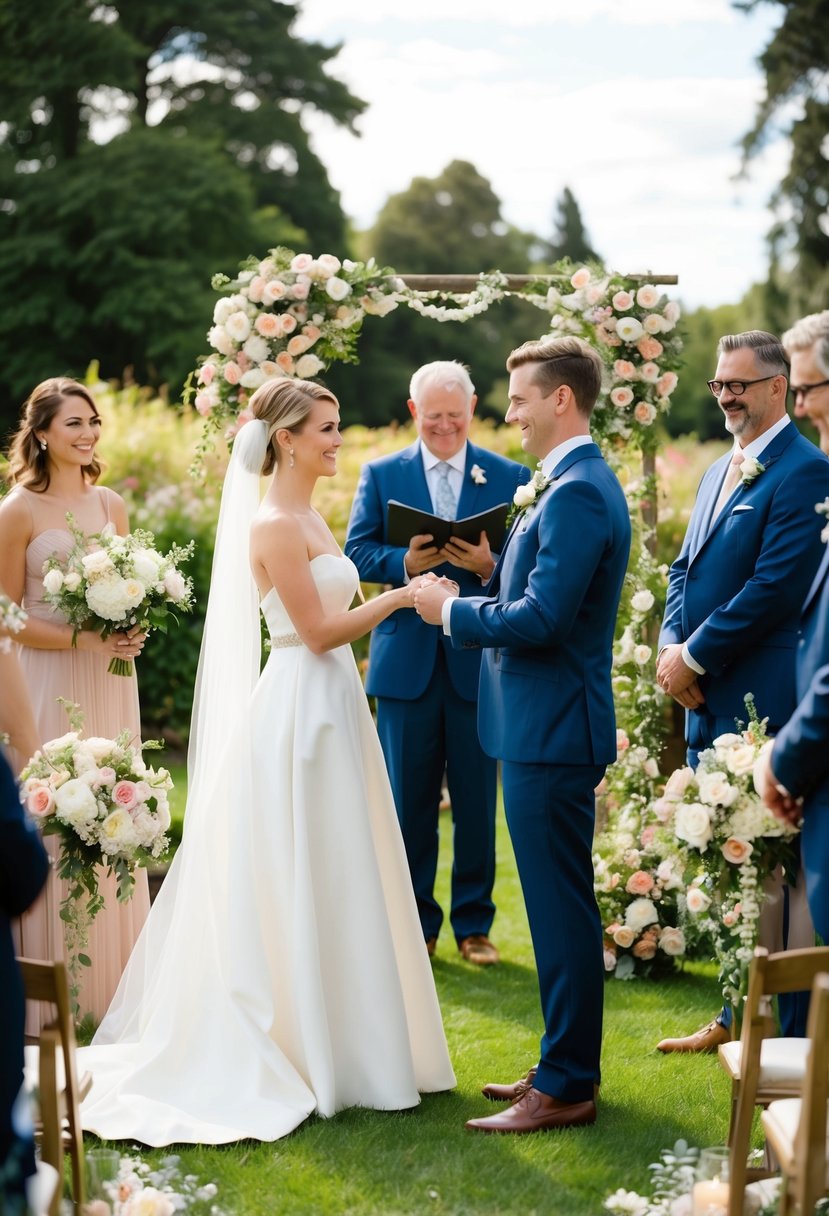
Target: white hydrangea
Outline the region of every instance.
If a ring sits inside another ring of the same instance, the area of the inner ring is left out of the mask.
[[[243,351],[251,361],[258,364],[268,359],[270,355],[270,348],[268,342],[262,337],[257,334],[253,334],[244,342]]]
[[[98,806],[97,801],[90,787],[86,782],[76,778],[71,778],[55,789],[56,814],[64,822],[75,829],[84,840],[90,840],[88,828],[98,818]]]
[[[90,584],[85,597],[91,611],[103,619],[113,621],[122,621],[130,609],[141,603],[145,593],[142,584],[136,580],[129,580],[117,576],[110,578],[101,578]]]

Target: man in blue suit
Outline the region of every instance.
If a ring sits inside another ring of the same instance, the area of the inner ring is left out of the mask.
[[[444,914],[433,893],[438,856],[438,818],[442,781],[446,772],[454,826],[454,844],[450,920],[459,950],[468,961],[481,965],[497,963],[499,955],[489,936],[494,914],[496,763],[482,752],[475,728],[480,655],[457,651],[409,610],[383,621],[372,633],[366,691],[376,698],[378,730],[390,778],[428,953],[434,953]],[[364,581],[398,586],[432,568],[458,582],[461,595],[478,593],[495,566],[485,535],[474,545],[457,540],[439,551],[430,535],[414,536],[408,549],[388,544],[388,502],[392,499],[446,518],[463,518],[511,501],[517,486],[530,478],[528,468],[469,443],[468,432],[477,397],[467,370],[460,362],[442,361],[424,365],[411,377],[409,406],[420,438],[405,450],[370,462],[364,467],[353,504],[345,548]]]
[[[538,1065],[512,1086],[486,1086],[485,1096],[513,1103],[495,1116],[471,1120],[466,1127],[486,1132],[522,1133],[592,1123],[596,1118],[595,1093],[600,1077],[603,988],[602,928],[593,888],[592,847],[596,788],[617,753],[611,674],[614,625],[630,547],[630,521],[624,493],[589,435],[590,417],[601,387],[602,365],[599,355],[581,339],[570,337],[526,343],[508,357],[510,403],[506,418],[521,428],[523,449],[541,461],[540,473],[517,496],[518,515],[484,597],[460,598],[444,582],[425,583],[415,596],[417,609],[427,621],[440,624],[460,651],[484,649],[477,724],[485,752],[501,759],[504,803],[525,900],[536,961],[545,1030]]]
[[[765,802],[777,816],[797,822],[802,815],[802,859],[810,910],[816,929],[824,943],[829,944],[829,519],[824,515],[826,546],[820,566],[803,605],[796,665],[797,709],[775,739],[770,757],[766,757]],[[808,417],[818,429],[822,450],[829,456],[829,310],[802,319],[784,335],[783,343],[791,359],[791,388],[797,414]]]
[[[768,719],[769,734],[776,734],[795,707],[795,652],[800,609],[821,557],[820,524],[813,505],[829,493],[829,460],[796,430],[786,411],[788,361],[778,338],[759,330],[721,338],[715,378],[709,382],[735,446],[711,466],[702,479],[683,547],[671,570],[657,666],[658,684],[685,707],[689,765],[695,767],[700,752],[746,717],[744,695],[753,693],[759,717]],[[802,882],[796,888],[768,890],[760,926],[760,940],[772,949],[812,945],[814,937]],[[660,1051],[710,1051],[730,1038],[731,1009],[724,1009],[717,1019],[692,1036],[664,1039],[657,1045]],[[807,1000],[799,994],[780,1001],[781,1022],[786,1035],[804,1035]]]

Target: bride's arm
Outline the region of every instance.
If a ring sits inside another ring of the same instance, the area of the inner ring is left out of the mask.
[[[301,641],[317,655],[351,642],[364,635],[400,607],[413,607],[413,594],[417,579],[406,586],[386,591],[365,603],[343,612],[327,613],[322,604],[313,578],[304,535],[295,521],[287,516],[277,516],[254,524],[251,534],[251,557],[253,565],[263,570],[274,587]]]

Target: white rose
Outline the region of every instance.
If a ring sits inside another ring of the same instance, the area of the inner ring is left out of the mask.
[[[107,553],[103,550],[97,550],[82,557],[82,565],[86,576],[91,579],[101,576],[113,575],[115,569],[114,565]]]
[[[64,822],[77,830],[94,822],[98,814],[97,801],[89,785],[84,781],[77,778],[71,778],[59,786],[55,791],[56,815]]]
[[[335,276],[327,279],[325,287],[326,292],[332,300],[339,301],[343,300],[351,294],[351,286],[344,280]]]
[[[678,801],[682,798],[695,777],[694,770],[687,766],[676,770],[669,777],[664,790],[664,797],[669,800]]]
[[[634,594],[631,600],[631,606],[636,612],[643,613],[650,611],[654,604],[654,596],[649,590],[645,589],[639,591]]]
[[[98,765],[111,754],[114,748],[113,741],[102,737],[91,737],[84,739],[84,746],[93,756]]]
[[[316,261],[317,271],[319,276],[326,279],[336,274],[340,269],[342,264],[336,256],[329,254],[321,254]]]
[[[324,368],[324,363],[315,354],[309,353],[302,356],[297,360],[295,368],[297,377],[301,379],[308,379],[318,374]]]
[[[648,758],[643,765],[643,771],[646,776],[651,779],[656,779],[659,775],[659,767],[657,761],[653,758]]]
[[[137,549],[133,554],[132,561],[133,570],[136,578],[147,588],[151,587],[158,581],[160,562],[159,556],[152,549]]]
[[[74,592],[79,588],[82,580],[80,574],[75,571],[69,571],[64,578],[64,585],[67,591]]]
[[[360,305],[365,313],[382,317],[394,310],[398,307],[398,300],[392,295],[383,295],[379,293],[369,294],[362,296],[360,300]]]
[[[180,601],[185,597],[187,588],[185,580],[181,573],[175,568],[171,568],[165,573],[163,582],[166,593],[176,602]]]
[[[251,361],[258,364],[263,362],[269,357],[270,349],[268,342],[257,334],[253,334],[244,342],[243,351]]]
[[[516,507],[523,508],[528,506],[534,502],[536,495],[535,487],[530,482],[517,487],[513,497],[513,502]]]
[[[618,319],[616,326],[616,334],[625,342],[630,344],[639,340],[642,336],[644,331],[642,325],[636,318],[626,316]]]
[[[744,745],[731,748],[728,753],[726,760],[726,764],[730,772],[737,776],[745,775],[753,771],[756,755],[754,746],[750,744],[742,744]]]
[[[704,851],[713,834],[709,812],[705,807],[698,803],[678,805],[674,823],[674,830],[677,837],[686,841],[693,847]]]
[[[223,326],[229,317],[235,310],[235,303],[233,299],[229,297],[223,297],[217,301],[214,307],[213,318],[215,326]]]
[[[133,1193],[121,1208],[121,1216],[174,1216],[176,1209],[174,1204],[167,1195],[153,1187],[146,1187]]]
[[[267,378],[261,368],[251,368],[244,372],[241,378],[240,383],[244,388],[255,389],[261,386]]]
[[[715,771],[698,774],[699,801],[703,803],[714,806],[730,807],[739,795],[739,791],[729,783],[727,775],[723,772]]]
[[[53,568],[48,571],[44,577],[43,582],[45,590],[51,594],[55,594],[60,591],[64,583],[64,577],[62,573],[59,569]]]
[[[664,317],[671,325],[675,325],[679,319],[681,314],[680,304],[670,300],[665,306],[663,310]]]
[[[697,915],[705,911],[710,907],[711,901],[710,897],[698,887],[693,886],[688,889],[686,896],[686,904],[688,912],[693,915]]]
[[[637,665],[644,666],[650,659],[652,652],[652,648],[645,644],[639,644],[634,647],[633,657]]]
[[[216,325],[209,330],[208,339],[210,346],[224,356],[229,357],[235,353],[236,345],[223,326]]]
[[[226,332],[234,342],[242,343],[249,337],[251,330],[251,323],[249,318],[244,311],[239,310],[231,314],[227,319],[224,326]]]
[[[637,934],[647,926],[658,922],[658,914],[654,903],[649,899],[641,897],[632,901],[628,906],[625,913],[625,924]]]

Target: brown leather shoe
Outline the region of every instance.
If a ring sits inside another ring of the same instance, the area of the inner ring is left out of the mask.
[[[484,1086],[481,1091],[484,1096],[491,1101],[508,1102],[513,1103],[531,1088],[538,1069],[534,1065],[524,1077],[509,1085],[502,1085],[489,1083]]]
[[[472,963],[481,966],[497,964],[500,960],[498,950],[486,935],[480,934],[475,934],[462,939],[457,945],[463,958]]]
[[[683,1038],[665,1038],[657,1044],[657,1050],[664,1053],[675,1052],[714,1052],[720,1045],[730,1041],[732,1032],[718,1021],[714,1020],[695,1033]]]
[[[433,936],[425,940],[427,952],[430,958],[434,956],[436,950],[437,938]]]
[[[466,1129],[492,1133],[503,1133],[522,1134],[567,1127],[588,1125],[594,1123],[596,1118],[596,1106],[594,1101],[585,1101],[574,1103],[565,1103],[531,1087],[508,1108],[488,1117],[470,1120],[465,1125]]]

